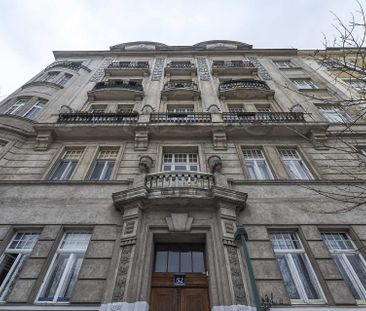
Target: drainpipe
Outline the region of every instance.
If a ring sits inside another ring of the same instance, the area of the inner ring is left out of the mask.
[[[247,241],[248,237],[248,235],[245,229],[244,225],[238,225],[236,231],[234,235],[235,240],[241,240],[244,255],[244,259],[246,264],[249,276],[250,283],[254,300],[256,308],[257,311],[263,311],[261,304],[259,295],[255,280],[254,272],[253,269],[246,241]]]

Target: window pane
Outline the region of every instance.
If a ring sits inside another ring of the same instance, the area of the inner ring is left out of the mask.
[[[169,251],[168,262],[168,272],[180,272],[179,269],[179,252]]]
[[[167,272],[167,266],[168,252],[166,251],[157,251],[156,256],[155,268],[155,272]]]
[[[258,177],[255,171],[254,167],[254,163],[251,161],[246,161],[247,168],[249,173],[250,179],[254,180],[258,179]]]
[[[180,255],[180,272],[192,272],[192,255],[190,251],[186,251],[188,252],[181,252]]]
[[[79,255],[74,255],[75,257],[71,268],[69,273],[68,274],[63,287],[58,297],[57,301],[69,301],[75,284],[80,270],[83,259],[83,255],[77,254]]]
[[[60,161],[57,167],[52,174],[50,178],[50,180],[68,180],[70,177],[76,165],[76,162],[62,161]]]
[[[2,285],[9,272],[13,265],[18,255],[19,254],[4,254],[3,260],[1,261],[0,266],[0,284]]]
[[[347,259],[348,259],[351,265],[359,279],[365,290],[366,288],[366,269],[365,265],[361,259],[359,255],[354,254],[352,255],[347,255]]]
[[[204,257],[204,255],[202,251],[194,251],[192,252],[193,266],[193,272],[197,272],[197,273],[201,272],[205,272]]]
[[[267,165],[265,161],[260,161],[258,160],[257,162],[258,168],[260,172],[260,176],[261,175],[259,179],[271,179]]]
[[[77,250],[78,251],[85,251],[88,245],[91,235],[90,233],[86,232],[69,232],[71,233],[66,233],[62,242],[60,249],[64,250],[73,251]]]
[[[62,275],[64,272],[67,262],[68,259],[70,255],[68,254],[58,254],[56,259],[53,265],[51,273],[47,281],[47,285],[43,291],[43,292],[39,298],[40,301],[52,301],[55,295],[56,291],[61,279]]]
[[[300,299],[300,296],[295,285],[295,283],[291,274],[290,271],[288,264],[286,260],[285,255],[278,255],[276,256],[280,269],[286,288],[289,295],[290,299]]]
[[[314,275],[310,269],[308,262],[305,256],[307,255],[303,254],[292,254],[293,259],[306,293],[308,299],[320,299],[320,295],[319,295]]]
[[[97,160],[94,169],[91,175],[90,180],[99,180],[101,176],[105,163],[105,161],[103,161]]]
[[[114,166],[115,162],[113,161],[108,161],[106,165],[106,167],[103,178],[101,179],[105,180],[109,180],[111,176]]]

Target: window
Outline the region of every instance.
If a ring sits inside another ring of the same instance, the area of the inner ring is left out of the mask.
[[[109,180],[111,176],[112,171],[114,167],[118,153],[118,150],[100,150],[92,172],[90,176],[90,180]]]
[[[324,296],[321,290],[320,286],[303,247],[296,233],[286,232],[277,232],[275,233],[270,233],[269,235],[276,257],[284,282],[290,298],[293,303],[316,303],[323,302]]]
[[[228,105],[228,108],[229,112],[237,113],[238,112],[243,112],[245,111],[242,105]]]
[[[365,91],[366,89],[366,81],[362,80],[351,80],[346,82],[349,83],[352,88],[357,90],[360,91]]]
[[[282,61],[274,61],[274,62],[277,67],[277,68],[282,69],[291,68],[292,66],[290,61],[286,60]]]
[[[356,300],[361,300],[366,303],[366,263],[363,257],[359,253],[353,242],[346,233],[322,233],[322,236],[333,258],[345,281],[351,290]]]
[[[186,273],[201,273],[205,272],[204,253],[204,249],[203,245],[180,245],[162,244],[160,245],[156,245],[155,262],[155,272]]]
[[[272,112],[270,106],[260,105],[255,105],[255,107],[258,113],[259,112]]]
[[[182,113],[193,112],[194,110],[193,106],[168,106],[167,109],[168,112],[171,113]]]
[[[90,108],[90,113],[104,113],[106,111],[107,105],[92,105]]]
[[[54,71],[52,72],[48,72],[41,80],[41,81],[46,82],[53,82],[54,80],[60,72],[56,72]]]
[[[34,119],[36,116],[43,108],[46,104],[47,102],[44,100],[38,100],[24,115],[24,117],[30,119]]]
[[[117,108],[117,113],[132,113],[133,111],[134,105],[118,105]]]
[[[16,280],[39,237],[39,233],[33,232],[17,232],[14,236],[8,245],[4,253],[0,258],[0,301],[5,301],[7,297],[11,291],[14,285]]]
[[[58,163],[55,168],[52,172],[49,178],[49,180],[69,180],[71,177],[79,160],[80,159],[83,152],[83,150],[78,149],[80,150],[66,150]]]
[[[273,179],[273,176],[268,166],[264,156],[261,149],[243,149],[243,152],[246,165],[250,178],[250,179],[255,180],[262,180]]]
[[[13,115],[14,114],[22,107],[25,105],[28,100],[23,98],[24,99],[19,99],[9,108],[5,111],[5,114]]]
[[[53,303],[58,302],[67,302],[69,301],[81,267],[81,266],[91,235],[89,232],[68,232],[70,233],[65,233],[56,253],[49,270],[47,273],[38,296],[37,302],[49,302]]]
[[[162,170],[165,171],[198,171],[199,169],[198,154],[196,153],[164,153],[163,156]]]
[[[0,140],[0,153],[4,151],[7,144],[7,142],[5,141]]]
[[[319,106],[319,109],[324,116],[329,122],[334,123],[338,123],[351,122],[352,120],[350,116],[344,111],[340,105],[331,105],[327,106]]]
[[[305,180],[312,179],[314,178],[295,149],[280,149],[279,151],[283,162],[291,179],[301,179]]]
[[[62,86],[62,87],[66,85],[68,81],[72,78],[72,75],[68,74],[64,74],[59,80],[57,83],[58,85]]]
[[[297,88],[301,90],[302,89],[317,89],[318,87],[309,79],[299,79],[295,80],[292,80],[294,84],[295,84]]]

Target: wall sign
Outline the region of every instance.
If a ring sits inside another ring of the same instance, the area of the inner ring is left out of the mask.
[[[185,275],[177,274],[175,275],[174,276],[174,285],[177,286],[185,286],[186,284],[186,282]]]

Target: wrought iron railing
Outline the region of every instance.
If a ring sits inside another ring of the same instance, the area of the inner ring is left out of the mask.
[[[221,69],[230,68],[256,68],[254,64],[252,62],[248,61],[243,61],[239,62],[214,62],[212,67],[215,68]]]
[[[113,62],[107,67],[110,69],[148,69],[149,67],[149,66],[148,62]]]
[[[184,112],[180,113],[172,112],[167,112],[165,113],[151,113],[150,116],[150,122],[155,123],[207,123],[211,122],[211,115],[210,113],[200,112]]]
[[[239,89],[253,89],[270,90],[269,86],[264,81],[258,80],[249,79],[247,80],[233,80],[222,82],[219,86],[219,91],[225,91]]]
[[[197,172],[160,172],[146,175],[145,180],[145,186],[150,189],[173,188],[182,187],[186,188],[190,188],[211,189],[215,184],[215,180],[213,175],[205,173]]]
[[[107,123],[136,123],[138,120],[138,113],[133,113],[135,112],[129,113],[90,113],[87,112],[83,113],[59,113],[58,123],[79,124],[85,124],[100,123],[98,124]]]
[[[197,91],[198,89],[198,88],[197,84],[191,81],[168,81],[164,86],[164,92],[165,90],[180,89],[187,89]]]
[[[178,69],[188,69],[195,68],[195,65],[193,63],[189,62],[171,62],[166,65],[167,68]]]
[[[93,90],[99,90],[103,89],[114,88],[118,89],[118,88],[134,90],[135,91],[143,91],[143,87],[141,83],[132,81],[116,80],[108,80],[110,81],[106,81],[98,82],[95,86]]]
[[[304,116],[304,112],[223,112],[222,117],[223,121],[227,123],[272,123],[293,122],[305,122]]]

